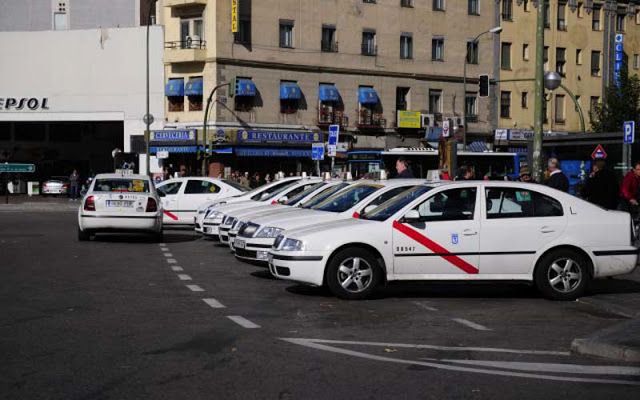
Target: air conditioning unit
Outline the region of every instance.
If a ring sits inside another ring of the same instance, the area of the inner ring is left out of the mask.
[[[434,127],[435,123],[435,116],[432,114],[421,114],[421,127],[424,128],[430,127]]]

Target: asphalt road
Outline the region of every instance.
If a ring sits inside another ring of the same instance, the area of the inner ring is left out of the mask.
[[[394,284],[381,291],[375,300],[356,302],[339,301],[324,290],[272,279],[265,268],[238,262],[226,249],[186,231],[168,231],[163,246],[138,236],[104,236],[87,243],[77,243],[74,213],[0,211],[0,396],[9,399],[527,399],[638,399],[640,392],[640,366],[570,354],[571,341],[621,321],[618,317],[577,302],[550,302],[525,285],[497,285]]]

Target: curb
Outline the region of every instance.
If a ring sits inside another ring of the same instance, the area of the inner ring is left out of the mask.
[[[640,324],[640,319],[635,319],[621,323],[600,331],[586,338],[579,338],[572,341],[571,348],[572,352],[585,355],[597,356],[627,362],[640,362],[640,339],[638,331]]]
[[[577,300],[578,302],[598,309],[612,314],[626,318],[640,318],[640,310],[635,310],[631,308],[624,305],[616,304],[613,302],[593,297],[585,297]]]

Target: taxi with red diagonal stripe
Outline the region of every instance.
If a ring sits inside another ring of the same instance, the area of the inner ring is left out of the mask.
[[[286,231],[277,238],[269,254],[269,267],[272,274],[280,278],[318,286],[326,285],[336,296],[347,299],[361,299],[370,296],[376,287],[389,281],[413,280],[504,281],[523,281],[535,285],[545,297],[557,300],[572,300],[584,294],[593,279],[629,273],[635,268],[638,258],[637,231],[628,213],[603,209],[571,195],[545,186],[517,182],[468,181],[464,182],[435,182],[413,187],[395,196],[360,218],[331,221]]]

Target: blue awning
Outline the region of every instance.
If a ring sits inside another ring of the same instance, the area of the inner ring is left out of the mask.
[[[185,87],[185,95],[188,96],[202,96],[203,94],[203,81],[202,77],[197,77],[199,78],[191,78],[187,83]]]
[[[322,101],[332,102],[336,102],[340,100],[340,95],[338,89],[332,84],[321,84],[319,87],[319,100]]]
[[[302,98],[302,94],[300,89],[297,83],[293,82],[281,82],[280,87],[280,100],[298,100]]]
[[[184,96],[184,78],[173,78],[168,81],[165,87],[165,95],[173,97],[174,96]]]
[[[468,145],[468,149],[472,152],[483,152],[488,151],[488,148],[485,141],[473,141]]]
[[[361,87],[360,86],[358,96],[360,105],[361,104],[377,104],[379,103],[379,99],[377,93],[373,88],[367,87]]]
[[[255,83],[250,79],[246,79],[241,78],[237,79],[236,78],[235,93],[236,96],[247,96],[247,97],[256,95],[256,88]]]
[[[244,148],[235,148],[235,154],[240,157],[292,157],[311,158],[312,152],[311,148],[306,149],[292,148],[275,148],[253,147],[248,147]]]

